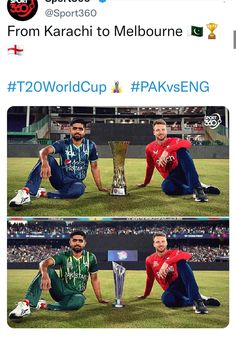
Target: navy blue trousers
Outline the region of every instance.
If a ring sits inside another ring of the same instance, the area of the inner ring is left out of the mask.
[[[192,194],[195,188],[201,185],[199,181],[199,177],[194,164],[193,160],[191,156],[187,150],[182,148],[177,151],[178,165],[169,175],[162,183],[162,191],[168,195],[183,195]]]
[[[162,303],[168,307],[182,307],[189,306],[193,305],[193,301],[201,298],[197,284],[192,270],[188,263],[184,260],[182,260],[177,263],[178,273],[178,277],[169,287],[162,295]]]
[[[65,175],[61,166],[59,166],[56,160],[53,156],[48,156],[48,161],[51,168],[51,176],[49,180],[52,186],[56,191],[47,193],[47,197],[50,198],[64,199],[71,198],[78,198],[83,194],[85,190],[85,186],[82,181],[79,181]],[[35,166],[31,172],[25,185],[30,190],[30,194],[36,195],[39,188],[41,184],[42,179],[40,175],[41,169],[41,161],[39,161]]]

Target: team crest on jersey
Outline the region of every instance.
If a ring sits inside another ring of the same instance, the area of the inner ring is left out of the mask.
[[[75,156],[75,152],[71,149],[72,150],[66,149],[65,153],[66,153],[67,156],[71,156],[71,157]]]
[[[72,261],[68,260],[67,263],[67,268],[72,268],[73,266],[73,265]]]
[[[153,267],[156,267],[160,264],[156,261],[153,262]]]

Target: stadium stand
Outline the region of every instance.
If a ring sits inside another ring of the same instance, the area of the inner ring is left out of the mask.
[[[145,264],[145,258],[153,252],[152,241],[153,232],[163,231],[167,234],[168,238],[169,247],[189,251],[193,256],[191,261],[193,268],[204,269],[220,269],[227,270],[229,262],[229,234],[228,219],[198,221],[189,219],[181,220],[137,221],[122,221],[102,222],[91,222],[60,220],[14,221],[15,220],[8,221],[8,268],[37,268],[37,263],[41,260],[62,250],[67,249],[69,234],[75,230],[83,230],[87,235],[87,239],[88,243],[87,248],[95,253],[99,261],[100,269],[110,269],[111,266],[107,258],[107,254],[108,250],[138,250],[138,262],[123,262],[131,269],[143,269]]]
[[[151,125],[155,119],[162,118],[166,119],[168,131],[170,136],[177,137],[184,139],[189,139],[195,147],[201,146],[201,152],[191,149],[194,158],[228,158],[229,131],[228,128],[228,110],[222,107],[123,107],[55,107],[11,107],[8,111],[8,157],[37,156],[39,149],[43,146],[50,144],[54,141],[62,139],[67,135],[69,123],[73,117],[78,117],[83,118],[88,122],[87,133],[87,137],[92,139],[98,146],[99,152],[103,158],[110,157],[110,150],[108,146],[108,141],[115,140],[125,140],[130,142],[127,157],[134,158],[143,157],[145,145],[153,140]],[[211,128],[204,125],[204,118],[212,114],[220,115],[221,123],[217,129],[211,130]],[[21,144],[16,153],[15,148],[15,144]],[[211,148],[204,151],[204,147],[209,147],[211,144]],[[28,138],[30,132],[31,134],[31,139]],[[28,147],[21,146],[28,144]],[[221,145],[221,149],[217,148]]]

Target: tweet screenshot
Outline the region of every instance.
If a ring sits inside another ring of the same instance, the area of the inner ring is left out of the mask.
[[[86,337],[95,333],[99,336],[128,335],[130,328],[139,336],[149,331],[182,336],[196,335],[229,336],[234,329],[235,299],[235,267],[231,262],[235,244],[234,214],[233,203],[235,180],[230,174],[234,169],[232,132],[235,122],[236,1],[207,0],[1,0],[0,84],[2,119],[0,126],[2,137],[1,189],[2,193],[1,280],[2,315],[0,328],[8,337],[36,336],[51,332],[63,337],[71,330]]]

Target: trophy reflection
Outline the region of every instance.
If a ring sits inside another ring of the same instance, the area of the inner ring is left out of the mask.
[[[112,262],[113,270],[114,281],[115,287],[115,302],[113,303],[113,307],[118,308],[124,307],[124,306],[121,301],[122,297],[123,289],[124,282],[126,269],[122,266],[116,263],[117,262]]]
[[[214,34],[214,30],[216,29],[218,25],[214,23],[210,23],[206,25],[208,26],[206,27],[210,30],[210,34],[208,35],[208,39],[216,39],[216,35]]]
[[[112,142],[108,142],[110,146],[112,152],[113,158],[113,163],[114,169],[112,187],[110,195],[117,196],[123,196],[128,195],[127,190],[125,177],[124,172],[125,156],[128,148],[129,142],[127,141],[110,141]]]

